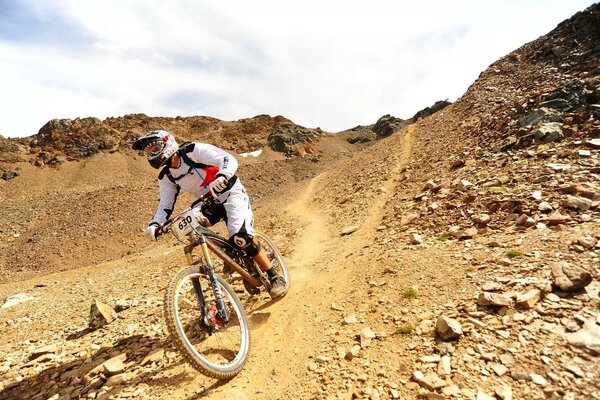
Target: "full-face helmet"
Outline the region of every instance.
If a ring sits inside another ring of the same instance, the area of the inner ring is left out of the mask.
[[[168,132],[164,130],[154,130],[139,138],[132,144],[132,149],[144,152],[151,166],[157,169],[168,162],[171,157],[175,154],[179,146],[172,135]]]

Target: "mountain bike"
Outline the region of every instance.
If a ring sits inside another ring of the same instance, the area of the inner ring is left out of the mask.
[[[233,270],[242,277],[245,290],[252,295],[258,294],[263,290],[270,291],[271,285],[268,275],[243,251],[235,247],[226,239],[200,223],[197,217],[198,210],[213,201],[212,196],[208,195],[199,199],[188,208],[167,222],[162,228],[163,232],[171,232],[180,241],[189,243],[183,248],[189,265],[178,272],[170,281],[165,291],[164,308],[166,325],[176,347],[194,368],[205,375],[219,379],[229,379],[241,371],[246,363],[250,350],[250,331],[247,316],[238,297],[232,288],[216,271],[212,255],[223,261],[225,269]],[[266,234],[254,233],[261,243],[278,274],[284,277],[286,283],[285,294],[289,290],[290,280],[288,271],[278,248]],[[194,257],[193,250],[199,246],[201,251],[199,257]]]

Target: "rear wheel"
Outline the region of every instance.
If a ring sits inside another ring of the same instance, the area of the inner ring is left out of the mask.
[[[285,279],[285,293],[287,293],[289,289],[290,285],[290,276],[280,251],[274,243],[268,236],[264,234],[259,232],[255,232],[254,236],[258,238],[269,259],[272,263],[273,268],[275,269],[277,273]]]
[[[201,373],[219,379],[228,379],[238,374],[245,365],[250,349],[250,333],[247,318],[243,308],[236,294],[221,277],[217,275],[218,286],[223,294],[225,306],[229,315],[229,321],[224,321],[218,314],[215,298],[208,275],[201,273],[198,267],[187,267],[178,273],[170,282],[165,293],[164,308],[167,327],[175,345],[189,363]],[[206,316],[203,321],[198,298],[194,286],[198,282],[206,304]]]

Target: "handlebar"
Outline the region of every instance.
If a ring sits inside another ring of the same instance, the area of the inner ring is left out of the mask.
[[[216,201],[210,193],[206,193],[206,194],[202,196],[193,202],[188,209],[183,210],[182,212],[171,218],[166,221],[160,228],[160,233],[161,235],[169,232],[174,222],[178,220],[179,217],[186,213],[190,210],[194,208],[200,208],[204,206],[208,206],[214,203]]]
[[[209,192],[198,198],[198,199],[191,203],[190,208],[195,208],[199,203],[200,205],[201,206],[207,206],[215,202],[215,200],[211,193]]]

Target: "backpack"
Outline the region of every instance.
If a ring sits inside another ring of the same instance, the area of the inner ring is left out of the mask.
[[[164,166],[159,175],[160,180],[165,174],[170,181],[176,184],[178,180],[182,178],[193,170],[200,178],[201,176],[197,169],[202,169],[205,173],[201,186],[206,189],[211,182],[215,180],[219,171],[219,167],[196,162],[192,160],[188,155],[188,153],[192,152],[195,146],[195,142],[184,142],[179,148],[176,153],[180,156],[182,160],[190,169],[189,171],[177,177],[172,176],[169,170],[169,165]],[[234,175],[228,182],[227,189],[229,189],[236,181],[237,177]]]

